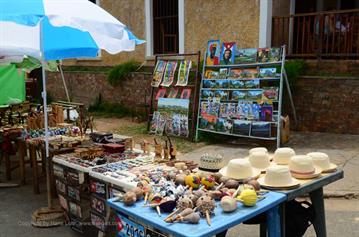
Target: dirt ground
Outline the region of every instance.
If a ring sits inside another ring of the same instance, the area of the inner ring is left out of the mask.
[[[134,121],[130,118],[110,118],[96,117],[94,120],[94,129],[104,132],[111,132],[123,135],[132,136],[134,139],[136,144],[139,144],[141,141],[146,140],[153,144],[155,137],[158,142],[164,142],[166,137],[160,136],[156,136],[148,134],[147,129],[147,122],[138,122]],[[176,145],[179,153],[187,153],[195,149],[200,148],[207,144],[202,142],[200,143],[194,143],[186,139],[180,138],[170,137]]]

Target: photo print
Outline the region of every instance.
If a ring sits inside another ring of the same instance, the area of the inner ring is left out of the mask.
[[[225,42],[222,44],[221,57],[220,64],[223,65],[229,65],[234,63],[234,56],[236,48],[236,43],[234,42]]]
[[[220,55],[220,40],[211,40],[207,42],[206,60],[206,65],[210,66],[215,65],[219,65],[220,59],[219,61]]]

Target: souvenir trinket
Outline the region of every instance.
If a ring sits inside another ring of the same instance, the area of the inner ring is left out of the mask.
[[[197,209],[201,214],[202,215],[206,217],[207,223],[210,227],[211,224],[211,220],[210,217],[214,212],[215,207],[215,203],[213,199],[209,196],[208,195],[204,195],[198,199],[196,205]]]

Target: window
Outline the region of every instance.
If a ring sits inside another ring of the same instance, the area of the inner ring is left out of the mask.
[[[178,8],[179,10],[178,0],[153,0],[152,10],[153,20],[153,54],[160,54],[179,53],[179,31]]]

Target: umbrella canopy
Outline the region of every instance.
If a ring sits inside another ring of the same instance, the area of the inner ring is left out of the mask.
[[[112,54],[118,53],[122,51],[133,51],[138,44],[144,43],[144,40],[140,40],[129,31],[126,26],[101,8],[87,0],[0,0],[0,57],[12,57],[16,56],[27,55],[46,60],[54,60],[71,58],[90,57],[96,57],[100,48]]]

